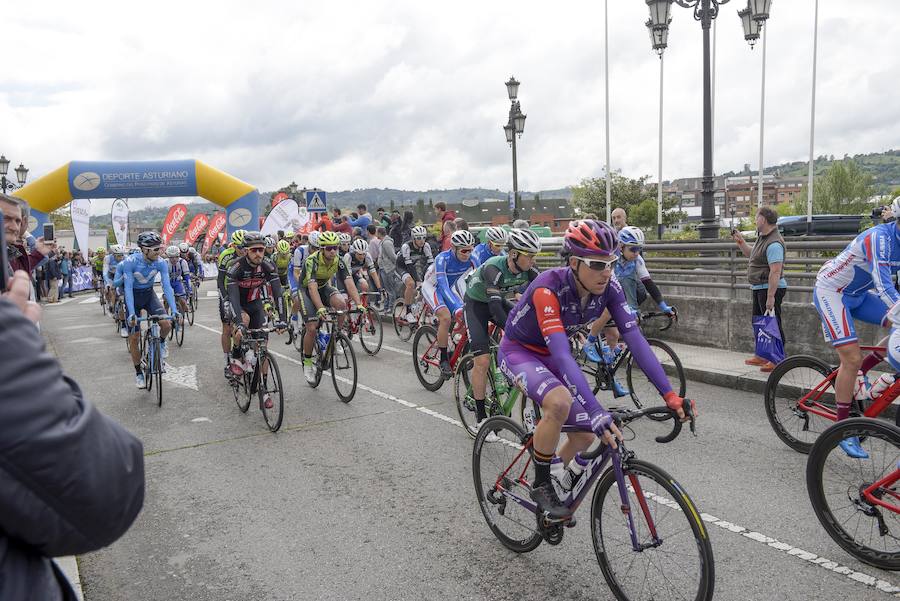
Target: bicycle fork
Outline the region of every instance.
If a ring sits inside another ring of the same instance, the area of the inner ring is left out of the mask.
[[[628,480],[636,496],[651,537],[651,542],[643,544],[638,540],[634,516],[628,496],[628,489],[626,485],[624,471],[622,467],[622,459],[620,455],[617,462],[615,456],[620,454],[618,450],[610,450],[614,455],[612,459],[613,468],[620,496],[620,510],[626,518],[628,524],[633,550],[638,553],[646,549],[659,547],[663,540],[659,538],[646,498],[636,475],[632,473],[628,473]]]

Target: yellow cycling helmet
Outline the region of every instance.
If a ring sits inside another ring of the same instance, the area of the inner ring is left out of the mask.
[[[231,240],[232,244],[236,246],[242,246],[244,241],[244,237],[247,230],[239,229],[232,233]]]
[[[320,247],[333,246],[338,246],[340,243],[340,238],[335,232],[331,231],[322,232],[318,239],[318,244]]]
[[[106,251],[104,247],[98,247],[95,252],[97,253],[95,254],[105,254]]]
[[[284,254],[290,252],[290,245],[287,240],[283,239],[276,244],[276,248],[278,252]]]
[[[295,234],[293,231],[289,230],[285,231],[283,235],[283,239],[289,240],[293,239],[293,238]]]

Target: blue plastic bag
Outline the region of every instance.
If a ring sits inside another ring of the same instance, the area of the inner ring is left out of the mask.
[[[755,352],[756,356],[776,364],[780,363],[785,357],[783,342],[778,325],[777,318],[773,315],[761,315],[759,316],[754,316],[752,322],[756,340]]]

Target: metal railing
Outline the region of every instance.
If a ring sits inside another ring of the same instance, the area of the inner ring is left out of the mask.
[[[750,289],[746,280],[747,260],[733,242],[718,240],[711,241],[687,240],[681,241],[646,242],[642,253],[656,284],[660,286],[682,286],[739,290]],[[820,237],[786,238],[785,276],[792,291],[810,292],[818,270],[824,262],[845,248],[852,238],[848,237]],[[538,266],[543,269],[560,265],[561,238],[543,239],[543,251],[538,259]]]

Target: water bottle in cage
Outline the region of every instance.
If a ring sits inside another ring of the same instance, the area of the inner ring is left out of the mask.
[[[523,411],[523,420],[526,432],[533,432],[535,427],[536,415],[534,408],[530,403]]]
[[[893,374],[885,373],[880,376],[872,385],[869,391],[870,397],[872,399],[876,399],[895,382],[895,377]]]
[[[860,370],[858,372],[854,390],[854,400],[866,400],[870,398],[870,391],[871,385],[866,374],[865,374]]]

